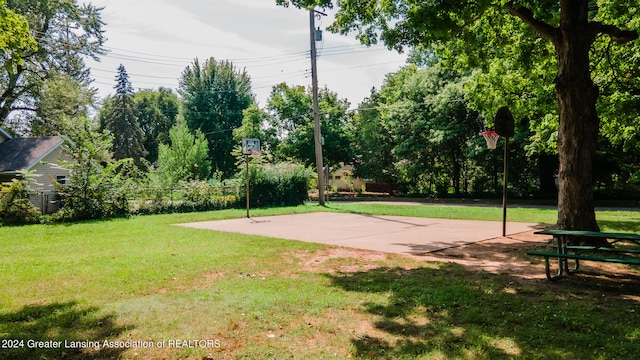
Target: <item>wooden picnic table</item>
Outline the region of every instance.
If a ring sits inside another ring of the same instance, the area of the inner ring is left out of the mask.
[[[640,234],[635,233],[607,232],[576,230],[547,229],[535,232],[535,234],[551,235],[556,241],[555,252],[535,251],[531,251],[527,253],[528,255],[545,257],[545,270],[547,279],[554,280],[579,271],[580,260],[616,263],[636,265],[640,265],[640,258],[632,256],[640,254],[640,248],[632,248],[623,246],[613,246],[622,242],[629,242],[640,246]],[[603,247],[584,245],[572,245],[570,239],[585,238],[585,237],[598,238],[605,238],[610,240],[610,247]],[[551,275],[550,264],[549,258],[558,258],[558,270],[556,275]],[[574,269],[569,270],[569,259],[575,261]]]

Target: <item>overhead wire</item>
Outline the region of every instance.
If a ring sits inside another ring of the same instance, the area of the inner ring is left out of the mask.
[[[278,80],[278,84],[284,80],[307,78],[309,74],[308,65],[301,62],[309,60],[310,52],[305,50],[273,55],[225,59],[238,67],[251,68],[274,67],[280,65],[289,65],[298,63],[303,67],[288,66],[273,74],[251,77],[252,80],[257,80],[254,86],[255,90],[271,87],[274,82],[268,80]],[[102,56],[114,59],[176,68],[184,68],[194,60],[189,57],[185,57],[156,54],[107,46],[103,46],[108,52]],[[360,53],[366,53],[389,50],[380,44],[365,48],[359,45],[353,44],[325,47],[322,41],[322,48],[319,54],[319,58],[349,55]],[[160,80],[160,82],[140,80],[136,79],[137,83],[148,85],[175,87],[175,81],[179,78],[159,75],[132,73],[132,77]],[[328,69],[327,72],[337,71],[390,64],[391,62],[363,64],[346,67]],[[103,69],[95,66],[90,70],[116,75],[116,71]],[[107,77],[94,76],[96,84],[109,85],[98,80],[107,80]],[[126,6],[122,9],[115,10],[117,12],[127,8]],[[163,80],[174,80],[169,82]]]
[[[250,58],[231,58],[225,59],[231,62],[257,62],[266,61],[272,59],[280,60],[284,58],[297,57],[302,57],[308,59],[310,55],[308,50],[304,50],[275,55],[248,57]],[[113,52],[121,52],[142,55],[142,57],[149,57],[153,60],[172,61],[170,60],[191,62],[195,58],[189,57],[181,57],[155,54],[144,52],[129,50],[115,47],[105,46],[104,48]],[[350,49],[353,50],[360,50],[357,52],[374,51],[388,51],[388,49],[382,45],[373,45],[369,47],[363,48],[359,45],[355,44],[354,44],[325,47],[324,50],[329,53],[343,53],[348,54]]]
[[[109,47],[105,47],[107,50],[112,49],[123,53],[111,52],[105,55],[105,57],[110,57],[121,60],[125,60],[149,64],[176,67],[186,67],[185,62],[189,64],[194,60],[192,58],[158,55]],[[286,64],[309,59],[309,51],[302,51],[276,55],[250,58],[240,59],[225,59],[240,68],[245,63],[250,64],[257,63],[250,68],[265,67]],[[332,56],[347,55],[357,53],[387,50],[384,48],[361,49],[355,45],[340,46],[325,48],[322,56]],[[146,77],[166,78],[168,77],[144,75]],[[145,56],[137,56],[124,54],[126,52]],[[109,72],[109,70],[95,68],[100,71]]]
[[[277,74],[254,77],[249,75],[251,80],[259,80],[255,82],[252,81],[252,89],[261,89],[273,87],[277,83],[281,83],[302,78],[308,78],[310,75],[310,70],[304,69],[286,73],[277,73]],[[366,64],[360,65],[334,68],[326,70],[326,72],[330,72],[350,70],[360,68],[372,67],[393,64],[397,62],[382,62],[378,63]],[[140,83],[167,87],[171,88],[176,86],[176,83],[162,82],[153,82],[140,80],[136,80],[136,83]],[[166,77],[162,76],[146,75],[131,73],[130,76],[135,77],[141,77],[153,79],[171,79],[179,81],[177,77]],[[104,76],[92,75],[95,78],[106,80],[110,78]],[[92,68],[92,70],[103,71],[107,71],[102,69]],[[114,85],[110,84],[95,81],[103,85]],[[277,80],[275,83],[269,79]],[[112,72],[115,78],[116,72]]]
[[[311,76],[308,62],[310,55],[309,50],[286,52],[280,54],[259,56],[218,59],[222,61],[228,61],[233,64],[235,68],[242,69],[248,73],[251,81],[251,90],[258,90],[271,88],[278,83],[300,81]],[[129,74],[135,81],[134,85],[151,86],[160,86],[175,89],[179,86],[179,76],[168,76],[160,74],[162,67],[173,68],[186,68],[192,65],[195,57],[164,55],[141,51],[109,46],[103,46],[107,53],[101,57],[119,60],[125,63],[130,62],[149,65],[156,73],[137,71]],[[324,58],[347,56],[359,53],[371,53],[389,50],[380,44],[364,48],[358,44],[350,44],[326,47],[322,41],[322,48],[318,56]],[[117,69],[110,70],[94,65],[91,68],[95,84],[106,86],[113,85],[108,83],[109,75],[117,76]],[[386,65],[393,62],[379,62],[343,67],[331,67],[322,71],[326,73],[345,70]],[[253,70],[261,68],[274,68],[279,69],[262,75],[252,76]]]

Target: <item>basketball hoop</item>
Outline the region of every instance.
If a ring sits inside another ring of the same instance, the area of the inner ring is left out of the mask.
[[[497,145],[497,142],[500,136],[494,131],[485,131],[481,133],[486,141],[488,150],[489,149],[496,149]]]
[[[261,155],[260,139],[255,139],[243,138],[242,141],[242,154],[245,155]]]

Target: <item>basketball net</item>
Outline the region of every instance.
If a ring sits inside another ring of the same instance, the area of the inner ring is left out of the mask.
[[[500,136],[494,131],[485,131],[481,133],[486,141],[488,150],[489,149],[496,149],[497,145],[497,142]]]

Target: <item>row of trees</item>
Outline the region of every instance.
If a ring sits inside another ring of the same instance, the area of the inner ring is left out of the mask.
[[[362,102],[356,112],[348,112],[349,104],[327,88],[320,92],[325,163],[354,162],[359,176],[398,184],[406,190],[429,194],[480,192],[498,188],[500,156],[486,150],[477,132],[490,125],[497,108],[508,104],[518,121],[512,154],[514,187],[521,192],[555,192],[554,175],[559,176],[559,225],[564,228],[594,229],[593,190],[597,185],[611,188],[637,184],[638,137],[637,133],[638,75],[634,65],[639,54],[637,8],[631,1],[562,0],[558,1],[450,1],[445,4],[425,1],[341,1],[333,31],[341,32],[358,31],[361,41],[369,44],[381,40],[394,49],[410,48],[412,65],[388,76],[384,86]],[[273,161],[288,160],[313,165],[311,95],[306,87],[276,84],[264,109],[255,105],[249,76],[229,62],[210,59],[201,64],[198,59],[184,69],[177,94],[167,89],[134,92],[123,67],[119,68],[115,95],[105,100],[98,116],[100,128],[114,135],[113,151],[116,158],[132,158],[142,170],[162,168],[163,157],[178,147],[169,130],[177,125],[174,136],[189,134],[207,145],[207,159],[192,160],[188,176],[205,178],[217,171],[229,177],[235,170],[233,151],[241,137],[259,137]],[[89,116],[95,96],[88,83],[90,76],[81,58],[103,54],[103,37],[100,10],[88,5],[78,6],[75,1],[6,0],[2,16],[20,22],[28,21],[32,42],[17,28],[13,43],[0,39],[4,50],[0,118],[5,126],[35,135],[59,132],[73,137],[73,119]],[[302,6],[333,6],[330,0],[275,0],[278,4]],[[21,110],[21,116],[8,116],[13,110]]]
[[[637,58],[639,29],[637,2],[628,0],[609,1],[587,0],[485,0],[436,2],[432,1],[384,0],[343,0],[338,2],[339,8],[332,30],[345,34],[355,30],[363,43],[374,43],[380,40],[390,47],[400,50],[406,47],[430,47],[454,67],[479,68],[487,75],[486,81],[479,83],[488,90],[482,93],[489,101],[496,100],[490,96],[501,93],[500,104],[495,103],[483,110],[494,110],[505,103],[530,111],[525,113],[533,121],[558,122],[548,127],[557,127],[558,179],[558,226],[562,229],[580,229],[597,230],[594,203],[594,169],[603,114],[624,112],[622,120],[614,119],[610,122],[621,140],[636,137],[637,112],[630,111],[629,104],[637,105],[638,79],[634,65]],[[299,7],[333,6],[332,0],[275,0],[282,5],[294,4]],[[554,94],[557,101],[555,117],[545,106],[531,108],[523,103],[549,103]],[[542,91],[541,83],[553,87],[555,94]],[[511,91],[528,82],[533,86],[533,91],[527,88]],[[603,101],[610,106],[609,111],[597,108]],[[506,88],[496,88],[495,83],[505,83]],[[623,119],[631,114],[632,123],[628,123]],[[600,100],[602,95],[608,95],[610,100]],[[551,67],[554,71],[552,79],[548,77]],[[624,134],[631,129],[632,135]]]
[[[209,179],[212,175],[212,170],[228,177],[235,173],[236,168],[232,150],[238,145],[231,133],[242,125],[243,112],[254,100],[248,75],[236,69],[232,63],[211,58],[201,64],[198,59],[185,69],[180,80],[179,98],[171,89],[146,90],[134,91],[125,68],[120,64],[116,78],[115,95],[106,98],[98,115],[99,128],[114,135],[113,152],[116,159],[132,158],[140,170],[162,173],[158,179],[161,186],[174,186],[179,180]]]
[[[310,166],[314,164],[312,99],[310,90],[302,86],[291,86],[284,83],[274,86],[264,110],[257,105],[253,96],[249,76],[230,62],[211,58],[202,63],[197,59],[184,70],[179,82],[178,96],[168,89],[134,91],[124,66],[120,66],[115,81],[115,95],[106,98],[98,115],[99,128],[114,135],[113,151],[115,159],[132,158],[140,169],[163,172],[161,185],[174,186],[178,180],[209,179],[215,172],[226,178],[235,173],[239,147],[242,138],[254,137],[262,140],[264,150],[273,162],[291,161]],[[352,114],[348,111],[349,103],[330,90],[324,88],[320,93],[320,109],[323,114],[322,129],[325,139],[326,164],[332,166],[350,162],[353,157]]]

